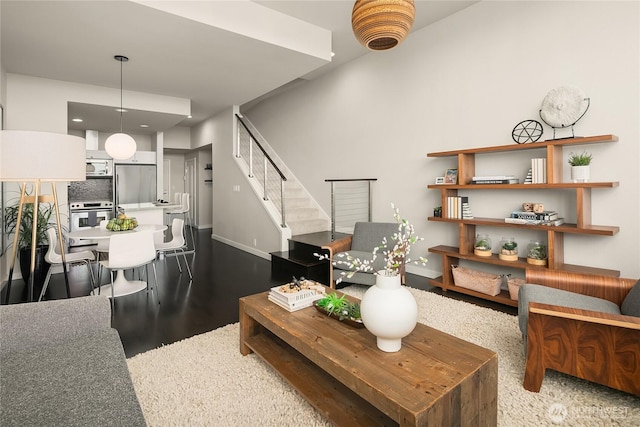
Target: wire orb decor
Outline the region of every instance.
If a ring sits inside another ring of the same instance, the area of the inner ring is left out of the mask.
[[[524,120],[517,124],[512,131],[512,137],[515,142],[519,144],[530,142],[537,142],[541,137],[543,133],[543,128],[541,123],[535,120]]]

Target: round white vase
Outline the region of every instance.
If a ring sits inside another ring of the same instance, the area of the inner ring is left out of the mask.
[[[376,284],[366,291],[361,301],[361,315],[365,328],[377,338],[377,347],[381,350],[387,352],[396,352],[400,350],[402,338],[411,333],[417,324],[418,312],[417,304],[411,292],[402,286],[400,275],[386,275],[384,270],[376,274]]]
[[[584,166],[571,166],[571,178],[574,183],[581,182],[588,182],[590,177],[590,168],[589,164]]]

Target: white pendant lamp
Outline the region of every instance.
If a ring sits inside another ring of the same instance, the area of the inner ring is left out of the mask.
[[[120,62],[121,68],[121,86],[120,123],[120,132],[110,135],[105,142],[105,150],[112,158],[120,160],[129,159],[135,154],[137,147],[135,140],[129,135],[122,132],[122,123],[123,105],[122,101],[123,95],[122,72],[122,63],[128,61],[127,56],[117,55],[113,58]]]

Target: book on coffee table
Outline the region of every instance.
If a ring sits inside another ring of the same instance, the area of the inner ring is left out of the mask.
[[[325,287],[319,283],[309,280],[301,280],[302,288],[289,283],[271,288],[268,297],[270,301],[291,312],[304,308],[309,307],[316,301],[325,296]]]

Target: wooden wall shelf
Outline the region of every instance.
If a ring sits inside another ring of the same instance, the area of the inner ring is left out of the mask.
[[[613,236],[619,232],[619,226],[595,225],[591,223],[591,189],[608,189],[618,187],[620,182],[586,182],[582,183],[562,182],[562,147],[567,146],[600,143],[610,143],[618,141],[618,137],[610,134],[595,136],[553,140],[534,143],[493,146],[440,152],[428,153],[427,157],[457,157],[458,180],[459,184],[430,184],[426,188],[440,190],[441,195],[442,217],[428,217],[429,221],[449,223],[458,225],[458,247],[448,246],[437,246],[429,248],[430,252],[441,255],[443,276],[435,279],[429,279],[430,283],[445,290],[451,290],[517,307],[517,301],[511,300],[507,291],[495,297],[455,286],[451,269],[451,264],[457,264],[460,259],[525,270],[548,269],[579,272],[607,276],[619,277],[619,271],[564,263],[564,234],[579,234],[597,236]],[[458,196],[458,190],[473,191],[494,190],[568,190],[575,190],[576,224],[567,223],[557,226],[518,224],[506,223],[503,218],[484,218],[462,219],[447,218],[447,198]],[[545,149],[547,163],[546,184],[469,184],[475,173],[475,155],[502,152],[510,152],[536,149]],[[546,266],[537,266],[527,263],[525,257],[512,262],[500,260],[495,254],[490,257],[480,257],[473,254],[477,225],[484,226],[525,229],[546,232],[547,240],[548,261]]]

